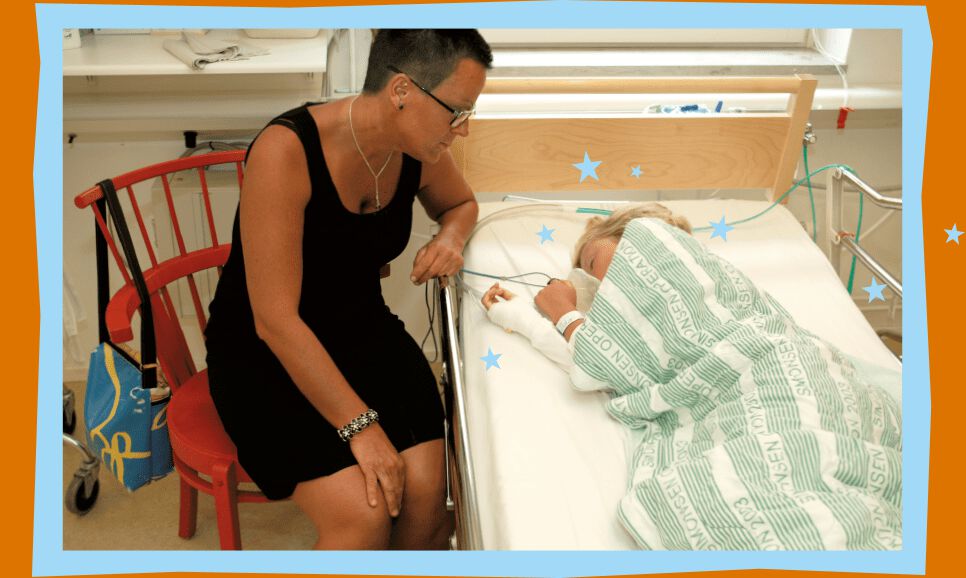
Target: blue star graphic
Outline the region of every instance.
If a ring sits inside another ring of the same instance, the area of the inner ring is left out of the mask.
[[[582,163],[574,163],[573,167],[580,169],[581,173],[580,182],[582,183],[586,177],[590,176],[599,181],[596,171],[597,166],[601,164],[602,161],[591,161],[588,152],[585,151],[584,159]]]
[[[713,231],[710,238],[715,238],[713,237],[720,236],[723,240],[727,241],[727,233],[735,227],[726,224],[725,216],[723,215],[719,223],[710,222],[710,224],[714,230]]]
[[[641,170],[640,165],[636,165],[638,166],[633,167],[631,171],[631,175],[639,179],[641,175]]]
[[[873,300],[877,299],[885,301],[883,294],[883,289],[887,286],[884,284],[877,284],[876,278],[873,275],[871,283],[869,286],[863,288],[869,295],[868,301],[870,304]]]
[[[491,348],[488,347],[488,354],[480,358],[482,360],[486,363],[485,370],[487,370],[492,367],[497,367],[495,368],[501,369],[498,360],[503,354],[494,354]]]
[[[944,229],[948,236],[946,242],[947,243],[954,240],[957,245],[959,244],[959,237],[964,233],[957,230],[957,226],[955,223],[951,229]]]
[[[540,242],[541,246],[545,241],[554,241],[552,235],[555,231],[555,229],[549,229],[544,225],[542,225],[542,230],[536,234],[541,238]]]

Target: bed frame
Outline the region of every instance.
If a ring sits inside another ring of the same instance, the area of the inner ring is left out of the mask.
[[[788,94],[785,111],[705,114],[568,114],[532,116],[490,115],[473,119],[469,136],[455,142],[452,152],[468,183],[478,193],[524,193],[532,195],[587,191],[604,198],[608,190],[763,189],[768,200],[779,198],[792,184],[817,82],[810,74],[790,77],[735,78],[593,78],[489,79],[484,92],[506,94],[633,94],[666,95],[676,101],[703,94],[716,101],[726,94]],[[447,446],[448,504],[456,511],[457,527],[452,542],[453,549],[481,549],[482,543],[472,458],[469,453],[458,316],[459,298],[452,285],[439,287],[444,358],[442,375],[449,421]],[[841,201],[843,181],[848,181],[878,204],[901,210],[901,200],[883,197],[849,173],[835,172],[830,178],[827,216],[829,257],[835,264],[842,248],[848,249],[874,269],[901,296],[901,285],[841,230]],[[604,160],[597,168],[598,181],[588,178],[581,184],[569,166],[583,158],[586,151],[593,160]],[[641,178],[631,176],[631,167],[641,166]]]
[[[469,136],[454,143],[453,155],[474,192],[534,192],[663,189],[765,189],[769,199],[776,199],[790,186],[795,170],[817,80],[808,74],[791,77],[733,78],[709,78],[489,79],[484,93],[625,94],[670,95],[680,99],[682,95],[708,95],[713,99],[734,94],[772,94],[789,95],[785,111],[751,113],[619,115],[561,115],[539,118],[520,118],[493,116],[474,118]],[[583,158],[585,150],[594,159],[607,159],[598,169],[599,180],[588,179],[579,184],[567,167]],[[630,167],[640,165],[642,171],[640,179],[631,176]]]

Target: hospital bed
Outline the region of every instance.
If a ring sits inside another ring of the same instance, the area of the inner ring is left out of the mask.
[[[828,170],[827,238],[816,243],[778,199],[791,187],[815,86],[815,79],[805,75],[783,78],[535,80],[490,79],[487,93],[637,93],[678,100],[696,95],[715,100],[722,94],[787,94],[785,110],[762,113],[619,115],[563,115],[530,119],[508,115],[479,118],[453,155],[475,192],[526,196],[539,202],[510,197],[504,202],[481,203],[480,221],[465,250],[465,269],[499,276],[535,272],[563,278],[571,268],[571,250],[589,215],[580,210],[613,207],[612,197],[654,199],[636,191],[662,190],[661,202],[699,227],[726,217],[729,224],[769,211],[729,232],[727,241],[699,231],[694,235],[707,249],[724,257],[778,300],[801,325],[847,353],[877,366],[901,370],[901,366],[858,310],[839,278],[837,264],[843,249],[857,255],[901,297],[901,283],[853,240],[842,224],[842,188],[846,183],[883,208],[901,209],[901,200],[884,197],[846,170]],[[454,546],[461,549],[576,550],[636,548],[617,518],[617,504],[627,488],[627,449],[635,443],[634,434],[611,418],[604,409],[607,394],[575,391],[564,371],[530,347],[524,337],[507,333],[487,320],[479,296],[495,279],[467,274],[440,290],[445,375],[450,423],[449,480],[457,524]],[[763,189],[764,200],[676,200],[666,192],[684,189]],[[531,301],[547,278],[536,274],[500,284]],[[598,161],[597,178],[579,182],[576,165],[586,153]],[[556,197],[576,197],[578,202],[555,202]],[[630,172],[637,165],[642,169],[640,178]]]

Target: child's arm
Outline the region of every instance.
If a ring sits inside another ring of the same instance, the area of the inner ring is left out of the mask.
[[[531,305],[520,299],[516,299],[514,294],[496,284],[485,293],[482,301],[487,310],[487,317],[494,323],[509,331],[518,333],[527,338],[536,349],[563,369],[569,372],[573,365],[573,358],[567,342],[557,331],[553,324],[537,312]],[[504,301],[497,300],[497,296],[502,297]]]
[[[555,279],[539,292],[535,299],[535,305],[555,326],[564,336],[568,343],[573,342],[573,335],[583,322],[583,316],[577,307],[578,297],[574,284],[568,281]],[[566,323],[566,327],[561,326]]]

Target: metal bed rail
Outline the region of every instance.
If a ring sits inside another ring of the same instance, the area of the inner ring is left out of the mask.
[[[838,168],[829,172],[827,189],[826,222],[827,227],[826,242],[829,259],[836,272],[840,271],[841,257],[841,249],[846,249],[866,266],[902,299],[902,283],[869,253],[856,242],[854,233],[843,229],[843,190],[846,180],[854,186],[873,203],[886,209],[902,211],[902,198],[888,197],[879,193],[852,172]]]
[[[901,300],[902,295],[902,287],[900,282],[895,279],[893,275],[884,268],[878,261],[862,248],[850,237],[845,236],[840,239],[840,244],[846,249],[854,255],[864,264],[888,286],[895,292]]]
[[[465,387],[462,377],[462,364],[457,325],[457,313],[459,301],[454,280],[445,287],[436,286],[440,294],[441,328],[441,340],[444,350],[442,379],[447,400],[448,433],[452,436],[452,456],[447,448],[447,496],[455,496],[456,526],[454,549],[462,550],[481,550],[483,547],[474,471],[469,445],[468,430],[465,417],[466,413]],[[445,441],[448,448],[450,439]],[[450,463],[451,456],[455,464]]]

